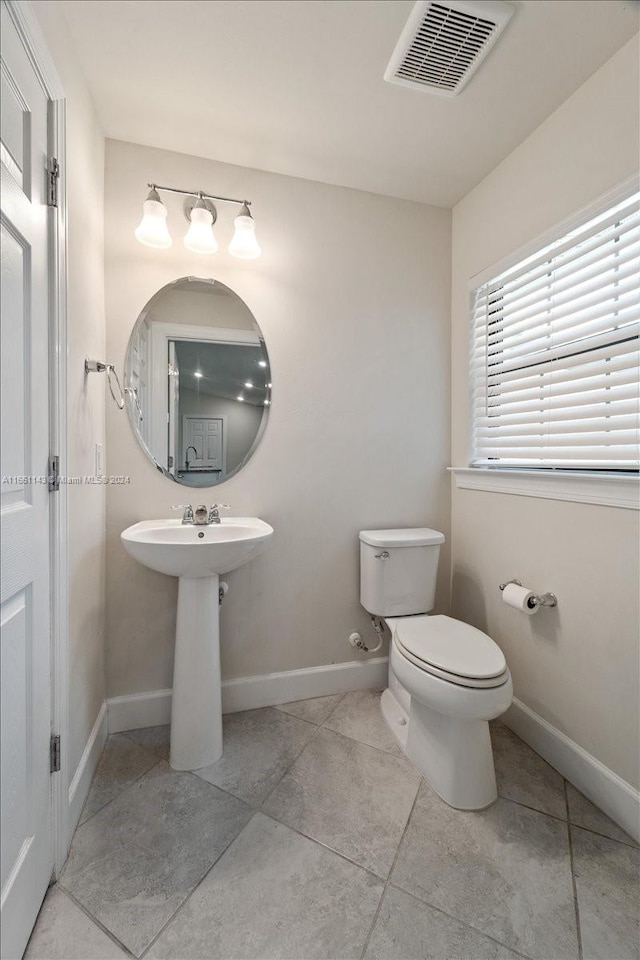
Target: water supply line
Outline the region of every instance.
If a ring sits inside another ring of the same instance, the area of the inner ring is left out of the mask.
[[[365,652],[375,653],[381,649],[384,638],[384,621],[380,618],[372,615],[371,620],[375,631],[378,636],[379,640],[378,644],[372,648],[366,645],[364,641],[359,634],[352,634],[349,639],[353,646]]]

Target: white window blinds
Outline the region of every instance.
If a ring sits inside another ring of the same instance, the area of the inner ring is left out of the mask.
[[[636,194],[474,290],[471,372],[473,413],[473,466],[494,466],[624,470],[638,470],[640,463],[640,194]]]

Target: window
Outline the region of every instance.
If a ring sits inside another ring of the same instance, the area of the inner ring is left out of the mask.
[[[473,290],[471,379],[473,412],[473,466],[638,471],[640,464],[640,194],[634,194]]]

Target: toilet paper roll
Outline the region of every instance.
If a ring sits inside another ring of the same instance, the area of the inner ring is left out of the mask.
[[[511,583],[506,585],[502,593],[502,597],[504,602],[514,608],[530,616],[534,615],[538,609],[538,605],[529,606],[529,600],[536,595],[525,587]]]

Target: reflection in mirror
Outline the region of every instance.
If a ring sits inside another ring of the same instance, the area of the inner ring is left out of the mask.
[[[248,461],[264,431],[271,401],[271,377],[268,357],[261,331],[247,306],[231,289],[216,281],[185,277],[161,289],[147,304],[132,330],[125,363],[125,391],[130,422],[145,453],[164,474],[182,484],[199,487],[211,486],[230,478]]]

